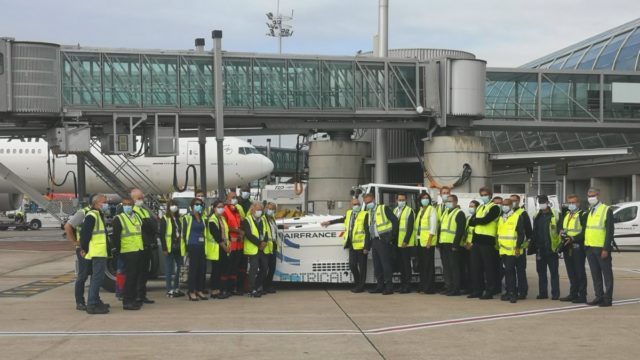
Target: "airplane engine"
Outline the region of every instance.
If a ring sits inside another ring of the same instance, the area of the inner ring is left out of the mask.
[[[17,193],[0,193],[0,211],[9,211],[18,209],[22,204],[23,194]]]

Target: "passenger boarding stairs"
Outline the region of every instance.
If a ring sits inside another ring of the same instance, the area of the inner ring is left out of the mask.
[[[130,189],[135,187],[143,190],[147,196],[147,200],[155,209],[159,208],[159,203],[156,198],[150,194],[158,195],[164,193],[149,177],[132,162],[130,157],[122,154],[117,154],[109,155],[103,154],[99,141],[95,139],[91,141],[91,148],[93,151],[82,153],[85,157],[85,165],[91,169],[95,175],[109,186],[115,193],[124,198],[129,196]]]

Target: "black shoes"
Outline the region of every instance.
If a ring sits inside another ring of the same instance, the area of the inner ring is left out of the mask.
[[[472,293],[470,294],[466,297],[470,299],[475,298],[481,298],[479,297],[483,294],[479,293]]]
[[[89,314],[105,314],[109,313],[110,309],[102,304],[97,304],[99,305],[87,306],[86,308],[86,312]]]
[[[553,295],[551,299],[554,300],[559,300],[559,295]]]
[[[576,297],[572,295],[568,295],[570,296],[563,297],[559,299],[559,301],[564,302],[573,302],[574,299],[576,299]]]
[[[360,293],[364,292],[364,288],[361,286],[357,286],[353,288],[350,291],[353,293]]]
[[[389,288],[385,289],[382,293],[382,295],[390,295],[394,293],[394,292],[393,288]]]
[[[127,304],[123,305],[123,310],[139,310],[142,308],[135,303],[131,303],[133,304]]]
[[[223,291],[217,295],[217,299],[226,299],[230,297],[231,295],[230,293],[226,291]]]
[[[446,296],[460,296],[463,294],[459,291],[454,291],[456,290],[452,291],[451,291],[446,294]]]
[[[376,287],[374,288],[369,290],[370,295],[371,294],[374,294],[383,293],[384,289],[381,287]]]
[[[587,302],[586,299],[586,297],[575,297],[571,302],[575,304],[582,304]]]
[[[145,296],[144,298],[140,299],[136,299],[136,302],[142,304],[153,304],[156,302],[153,300],[151,300]]]
[[[517,300],[523,300],[527,298],[527,294],[519,294],[517,298],[519,299]]]
[[[515,295],[511,295],[509,299],[510,303],[515,304],[513,303],[517,303],[517,297]]]
[[[260,298],[262,295],[260,291],[255,290],[249,293],[249,297],[258,298]]]
[[[493,295],[489,292],[485,292],[482,296],[479,297],[480,300],[484,300],[493,299]]]
[[[76,306],[76,310],[82,311],[86,311],[87,308],[85,304],[83,303],[77,303]]]
[[[411,292],[411,291],[409,286],[405,286],[401,287],[401,288],[399,292],[401,294],[407,294]]]
[[[604,300],[597,306],[602,307],[610,307],[612,306],[612,302],[608,300]]]
[[[264,291],[269,294],[273,294],[277,292],[276,291],[274,288],[270,287],[271,288],[268,288]]]
[[[539,295],[535,298],[539,300],[542,299],[548,299],[548,295]]]
[[[602,302],[603,304],[603,299],[595,297],[594,300],[587,302],[587,305],[592,306],[599,306]]]

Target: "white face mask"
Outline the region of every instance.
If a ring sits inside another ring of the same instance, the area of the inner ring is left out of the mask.
[[[599,200],[598,201],[598,197],[588,197],[588,203],[593,206],[597,204]]]
[[[140,207],[142,207],[144,205],[144,201],[142,200],[136,200],[135,202],[135,206]]]
[[[512,208],[511,206],[507,205],[503,205],[502,208],[503,212],[505,215],[511,212]]]
[[[172,205],[170,206],[170,210],[172,213],[176,213],[178,210],[178,206],[174,205]]]
[[[250,195],[250,193],[248,192],[242,192],[241,195],[243,199],[248,199]]]
[[[539,209],[542,210],[546,210],[548,208],[548,204],[544,203],[545,204],[539,204]]]

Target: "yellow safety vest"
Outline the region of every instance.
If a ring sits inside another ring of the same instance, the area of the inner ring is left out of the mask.
[[[497,236],[497,230],[499,218],[493,221],[488,224],[482,225],[476,225],[474,228],[474,233],[479,235],[483,235],[495,237]],[[476,217],[481,218],[485,217],[489,212],[492,207],[497,206],[492,202],[488,202],[490,203],[479,206],[476,211]]]
[[[438,222],[441,223],[443,222],[443,219],[446,214],[448,209],[446,208],[445,203],[441,203],[443,204],[440,204],[436,207],[437,213]]]
[[[427,207],[421,207],[416,217],[416,221],[414,223],[414,233],[419,242],[419,247],[426,247],[428,238],[430,234],[429,230],[432,226],[431,221],[431,216],[432,212],[436,211],[432,205],[428,205]],[[433,234],[430,246],[435,246],[438,240],[437,238],[437,234]]]
[[[600,203],[594,212],[590,211],[587,220],[585,235],[585,246],[594,247],[604,247],[606,238],[606,232],[605,223],[608,210],[610,206]]]
[[[76,234],[76,238],[79,242],[82,227],[82,223],[75,228]],[[79,210],[82,211],[84,215],[85,216],[86,216],[88,212],[92,210],[92,208],[88,206]]]
[[[262,238],[261,238],[256,224],[253,218],[253,215],[250,214],[246,219],[250,225],[251,233],[255,237],[260,239],[260,238],[264,241],[268,241],[268,232],[269,228],[266,218],[261,217],[261,221],[263,225]],[[244,255],[249,255],[249,256],[258,254],[259,248],[255,245],[249,240],[245,236],[244,243],[244,247],[243,251]]]
[[[234,205],[236,209],[240,215],[240,218],[243,219],[247,216],[246,212],[245,212],[243,207],[239,204],[236,204]]]
[[[193,220],[193,215],[189,213],[182,217],[186,222],[186,226],[183,226],[182,231],[182,237],[184,242],[188,242],[190,235],[191,228]],[[203,234],[206,244],[206,241],[212,236],[209,232],[206,219],[202,218],[201,219],[204,224],[204,229]]]
[[[557,212],[553,209],[551,209],[552,215],[549,227],[549,232],[551,240],[551,251],[555,252],[558,248],[561,242],[560,235],[559,237],[557,226],[558,216]],[[534,222],[535,220],[539,214],[539,211],[534,217]]]
[[[219,261],[219,256],[220,246],[215,240],[212,234],[208,230],[209,236],[205,237],[205,253],[206,259],[214,261]],[[218,218],[216,215],[211,215],[208,220],[206,228],[208,228],[208,223],[212,223],[219,229],[222,224],[223,230],[223,235],[226,240],[226,244],[228,247],[229,232],[229,228],[225,218],[223,217]]]
[[[456,208],[445,212],[442,218],[442,220],[439,238],[439,244],[453,244],[457,228],[457,224],[455,220],[457,214],[461,211],[460,208]]]
[[[141,227],[142,221],[137,214],[133,213],[134,220],[124,213],[122,213],[117,216],[122,227],[120,243],[120,253],[127,253],[139,251],[144,249],[141,231]]]
[[[370,214],[369,219],[369,225],[371,225],[371,221],[375,221],[376,229],[379,235],[392,231],[392,223],[387,217],[384,209],[384,205],[379,204],[375,208],[375,214]]]
[[[523,211],[519,208],[506,218],[501,216],[499,219],[498,234],[499,255],[516,256],[517,238],[517,223]]]
[[[164,216],[166,224],[166,228],[164,236],[165,238],[165,242],[168,250],[169,252],[172,248],[172,241],[173,227],[173,223],[172,218],[168,216]],[[186,250],[186,240],[183,238],[179,240],[180,242],[180,254],[181,256],[185,256]],[[179,217],[176,221],[181,221]]]
[[[399,222],[399,229],[398,233],[397,246],[400,248],[406,236],[408,230],[411,234],[408,244],[407,242],[407,247],[411,247],[415,246],[415,233],[412,228],[410,229],[407,227],[408,219],[410,215],[414,214],[414,211],[410,207],[405,205],[402,209],[398,218]],[[414,224],[415,222],[415,215],[414,217]]]
[[[107,236],[105,230],[105,226],[101,215],[98,210],[90,210],[86,216],[94,217],[95,221],[92,233],[92,236],[89,243],[89,248],[87,254],[85,255],[85,259],[89,260],[95,257],[107,257]]]
[[[474,231],[474,226],[470,226],[469,223],[471,217],[470,217],[466,219],[466,237],[467,238],[463,239],[463,246],[465,242],[467,244],[472,244],[472,240]]]
[[[133,207],[133,211],[143,220],[151,217],[149,211],[142,207],[139,207],[134,205]]]
[[[563,221],[563,228],[568,236],[573,237],[577,236],[584,230],[581,223],[580,218],[582,214],[582,211],[578,210],[574,213],[569,212],[565,214]]]
[[[274,241],[277,241],[277,225],[275,225],[276,227],[275,229],[276,237],[274,240],[271,226],[271,222],[270,222],[268,217],[266,215],[262,217],[265,221],[264,225],[265,224],[267,228],[267,245],[264,250],[265,255],[266,254],[273,254],[274,246]]]
[[[343,240],[343,246],[346,246],[349,235],[350,233],[351,235],[352,248],[355,250],[360,250],[364,248],[365,236],[365,222],[364,220],[368,212],[362,210],[357,213],[354,222],[353,228],[350,227],[350,221],[353,211],[354,210],[350,209],[345,213]]]

